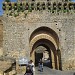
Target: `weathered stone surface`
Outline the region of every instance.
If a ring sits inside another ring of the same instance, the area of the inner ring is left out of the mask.
[[[23,51],[22,52],[21,56],[22,54],[24,57],[25,53],[23,52],[27,52],[28,54],[30,53],[29,42],[29,38],[33,31],[38,28],[44,26],[46,26],[54,30],[56,30],[54,31],[58,34],[60,42],[60,47],[62,59],[63,64],[62,65],[65,63],[67,63],[68,66],[70,64],[67,61],[71,59],[72,58],[74,58],[74,33],[75,35],[74,30],[74,21],[73,16],[70,15],[70,16],[57,15],[59,16],[55,15],[57,16],[53,15],[55,16],[48,14],[50,13],[44,12],[40,13],[42,12],[36,14],[36,12],[31,12],[33,13],[30,13],[26,16],[28,17],[24,19],[22,15],[21,16],[16,18],[14,17],[10,18],[12,17],[7,18],[9,17],[3,17],[4,32],[3,41],[4,39],[3,44],[4,51],[5,50],[7,51],[7,55],[10,56],[16,57],[16,59],[19,55],[19,52]],[[57,31],[60,29],[62,31]],[[66,62],[63,62],[65,61],[66,59]]]
[[[4,55],[3,54],[3,24],[1,20],[1,16],[0,19],[0,56]]]
[[[32,51],[34,44],[35,43],[39,40],[42,39],[46,39],[53,43],[53,44],[55,47],[57,51],[57,48],[59,48],[61,53],[61,57],[62,67],[63,70],[75,70],[75,13],[71,13],[71,11],[68,15],[68,13],[58,13],[60,14],[55,13],[51,13],[47,11],[37,11],[33,10],[35,11],[30,12],[29,11],[25,17],[25,14],[21,12],[19,16],[15,17],[3,15],[2,20],[3,26],[1,23],[0,26],[0,43],[1,55],[2,55],[4,50],[6,56],[7,55],[8,57],[12,57],[16,59],[17,61],[20,56],[22,57],[26,57],[25,56],[29,58],[30,58],[30,52]],[[52,36],[53,32],[49,33],[42,31],[41,32],[37,31],[37,35],[35,32],[31,39],[30,38],[33,32],[39,28],[41,28],[42,27],[47,27],[54,31],[57,35],[59,38],[55,40],[55,39],[53,36],[56,36],[54,35]],[[40,32],[41,33],[48,34],[54,41],[52,41],[49,37],[45,36],[40,36]],[[59,39],[59,47],[57,43],[57,42]],[[39,36],[39,37],[35,39],[33,39],[37,36]],[[55,44],[56,43],[57,46],[55,46]],[[53,42],[55,41],[55,43]],[[52,49],[51,47],[50,49]],[[3,52],[2,50],[3,48]]]

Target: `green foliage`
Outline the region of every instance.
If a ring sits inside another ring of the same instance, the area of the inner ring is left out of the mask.
[[[3,8],[1,9],[6,10],[6,7],[4,6],[1,7]]]
[[[9,15],[12,16],[12,13],[10,11]]]
[[[28,10],[30,12],[32,12],[32,8],[30,6]]]
[[[10,2],[10,0],[5,0],[5,2]]]
[[[64,13],[68,12],[66,11],[68,10],[63,10]]]
[[[18,13],[14,13],[14,17],[16,17],[20,15]]]

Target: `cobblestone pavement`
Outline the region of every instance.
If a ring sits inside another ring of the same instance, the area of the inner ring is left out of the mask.
[[[75,71],[61,71],[57,70],[53,70],[47,67],[44,67],[44,68],[43,72],[38,71],[38,68],[36,67],[35,75],[75,75],[75,72],[74,74]],[[23,74],[17,74],[20,75],[25,75]]]

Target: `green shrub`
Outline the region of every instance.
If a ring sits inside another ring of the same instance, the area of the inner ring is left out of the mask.
[[[5,0],[5,2],[10,2],[10,0]]]

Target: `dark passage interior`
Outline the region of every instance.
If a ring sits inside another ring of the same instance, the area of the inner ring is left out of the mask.
[[[39,60],[42,59],[43,55],[43,53],[36,53],[35,51],[35,66],[38,66]]]
[[[35,66],[38,66],[39,60],[42,59],[43,63],[43,65],[48,67],[52,68],[52,61],[51,52],[49,48],[50,47],[42,47],[44,46],[43,44],[41,48],[39,45],[36,49],[35,54]],[[37,49],[38,49],[38,50],[37,51]]]

